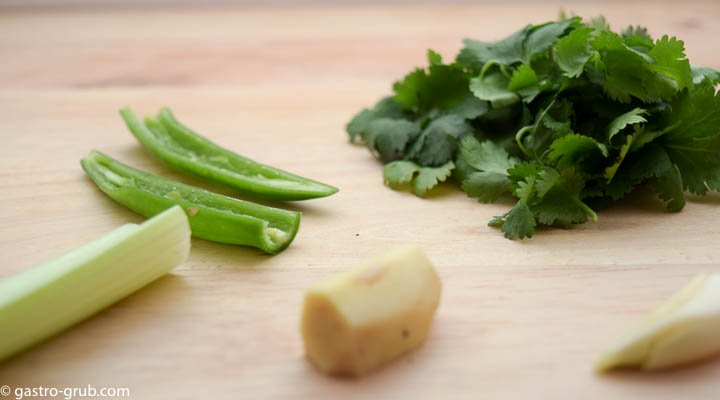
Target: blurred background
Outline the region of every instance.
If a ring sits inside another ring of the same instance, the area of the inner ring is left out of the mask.
[[[159,5],[170,6],[176,6],[180,5],[189,6],[232,5],[252,5],[257,6],[280,5],[286,6],[297,5],[311,5],[315,4],[334,5],[395,4],[487,4],[498,3],[492,0],[455,0],[451,1],[435,0],[315,0],[211,0],[207,1],[199,0],[3,0],[0,4],[11,6],[53,6],[57,7],[84,6],[102,7],[107,6],[123,7],[134,6],[155,6]],[[593,3],[597,4],[608,3],[626,3],[634,1],[607,0],[566,0],[564,4],[583,3]],[[502,3],[550,3],[544,0],[509,0]]]
[[[561,9],[588,18],[604,15],[615,30],[631,24],[646,25],[652,35],[673,34],[684,40],[690,60],[697,65],[716,66],[720,45],[720,15],[715,1],[568,1],[513,0],[497,1],[472,1],[342,0],[335,1],[323,0],[220,0],[208,1],[186,0],[0,0],[0,84],[9,87],[44,86],[87,87],[169,85],[187,86],[208,85],[251,85],[314,80],[313,84],[365,83],[388,89],[391,83],[415,65],[424,64],[426,49],[433,48],[448,58],[455,55],[465,37],[487,40],[499,39],[527,24],[556,19]]]

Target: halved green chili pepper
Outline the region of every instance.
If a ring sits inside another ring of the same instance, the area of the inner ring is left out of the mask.
[[[129,108],[122,108],[120,113],[131,132],[148,151],[171,167],[228,186],[241,192],[272,200],[302,200],[328,196],[338,192],[337,188],[271,167],[241,156],[217,145],[181,124],[167,108],[161,110],[156,119],[146,118],[145,123],[139,120]]]
[[[224,196],[132,168],[100,152],[93,151],[89,156],[81,160],[81,165],[87,174],[103,192],[117,202],[144,216],[153,216],[177,204],[181,206],[188,215],[193,236],[217,242],[252,246],[272,254],[280,252],[292,242],[298,230],[300,221],[300,213],[265,206]]]

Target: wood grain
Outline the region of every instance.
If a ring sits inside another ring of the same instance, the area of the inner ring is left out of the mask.
[[[720,393],[720,360],[657,374],[624,373],[598,377],[589,369],[595,356],[619,333],[698,272],[717,271],[720,263],[718,212],[720,195],[691,199],[682,214],[666,214],[649,193],[637,193],[624,205],[601,211],[600,221],[568,230],[545,230],[529,241],[511,242],[484,224],[509,204],[480,205],[448,185],[426,200],[382,187],[380,166],[363,147],[348,144],[343,126],[354,112],[388,92],[391,81],[422,61],[429,46],[451,58],[465,36],[496,39],[529,22],[554,18],[560,4],[275,9],[8,11],[0,12],[0,251],[0,276],[8,276],[79,245],[123,223],[142,220],[104,196],[84,176],[77,161],[95,147],[135,166],[197,184],[165,169],[138,147],[116,113],[125,104],[147,113],[169,104],[184,121],[223,145],[258,160],[341,187],[341,192],[330,198],[281,206],[303,211],[303,223],[296,242],[280,256],[269,257],[248,249],[195,240],[190,260],[174,273],[56,338],[0,365],[0,384],[57,386],[96,385],[129,387],[136,399],[227,398],[271,399],[399,398],[710,399]],[[303,290],[312,283],[352,266],[381,249],[407,242],[422,244],[436,265],[444,281],[443,299],[427,345],[381,372],[359,381],[330,379],[316,372],[303,358],[298,322]],[[720,67],[720,4],[626,3],[573,5],[580,15],[605,14],[615,27],[640,22],[656,34],[669,33],[685,39],[688,53],[695,64]]]

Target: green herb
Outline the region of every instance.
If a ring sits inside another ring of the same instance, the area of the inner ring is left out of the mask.
[[[169,109],[162,109],[156,118],[146,118],[144,123],[137,118],[129,108],[123,108],[120,113],[129,129],[137,139],[148,151],[173,168],[177,169],[258,197],[273,200],[302,200],[328,196],[338,192],[337,188],[289,173],[282,170],[258,163],[221,147],[194,132],[177,121]]]
[[[187,217],[179,207],[174,207],[140,225],[127,224],[99,238],[57,258],[0,281],[0,360],[7,358],[85,319],[145,286],[185,261],[190,251],[190,231]]]
[[[282,251],[293,241],[299,227],[300,213],[265,206],[224,196],[132,168],[113,159],[99,152],[95,151],[81,161],[84,170],[100,189],[115,201],[142,215],[153,216],[175,205],[180,205],[188,214],[193,236],[200,238],[222,243],[252,246],[272,254]]]
[[[651,38],[643,27],[631,27],[618,34],[612,31],[602,18],[585,23],[578,17],[526,27],[504,39],[493,43],[469,40],[452,63],[444,63],[441,56],[430,49],[427,68],[417,68],[393,85],[394,93],[356,115],[346,127],[352,141],[359,137],[384,164],[385,183],[395,189],[409,183],[420,197],[451,173],[463,191],[485,203],[511,194],[518,203],[505,214],[492,219],[489,225],[499,227],[509,239],[531,237],[538,225],[568,226],[598,219],[589,203],[620,199],[640,185],[647,184],[670,211],[680,211],[685,205],[684,191],[704,196],[709,190],[720,190],[720,98],[714,87],[720,83],[720,73],[712,68],[693,68],[686,57],[683,42],[673,37]]]

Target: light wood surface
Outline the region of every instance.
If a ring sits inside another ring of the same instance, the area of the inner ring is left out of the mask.
[[[327,199],[283,205],[304,212],[300,233],[290,248],[274,258],[250,249],[194,240],[190,260],[170,275],[67,332],[1,365],[0,386],[128,386],[132,399],[335,399],[339,398],[506,399],[712,399],[720,394],[720,360],[662,373],[620,373],[602,377],[591,372],[591,363],[600,351],[631,324],[699,272],[720,271],[720,195],[691,199],[682,214],[666,214],[647,192],[634,195],[623,205],[600,211],[600,221],[568,230],[543,230],[530,241],[511,242],[486,225],[488,219],[506,210],[510,204],[480,205],[448,185],[426,200],[382,186],[381,167],[364,148],[349,144],[343,127],[352,114],[388,92],[392,81],[423,61],[429,46],[452,58],[464,36],[495,40],[525,24],[554,18],[561,4],[490,4],[478,6],[352,7],[209,9],[3,11],[0,21],[0,278],[15,273],[77,246],[127,222],[138,222],[142,219],[106,198],[83,174],[77,161],[95,147],[133,165],[197,184],[162,167],[141,149],[122,124],[116,109],[128,104],[145,114],[170,105],[184,122],[221,144],[249,157],[341,187],[341,192]],[[412,242],[424,246],[444,281],[442,301],[429,339],[423,348],[365,380],[336,380],[319,374],[304,358],[297,325],[304,288],[393,245]],[[619,3],[573,5],[572,10],[585,17],[603,13],[615,28],[631,23],[646,24],[654,34],[668,33],[683,38],[693,63],[720,67],[720,5],[716,3]]]

